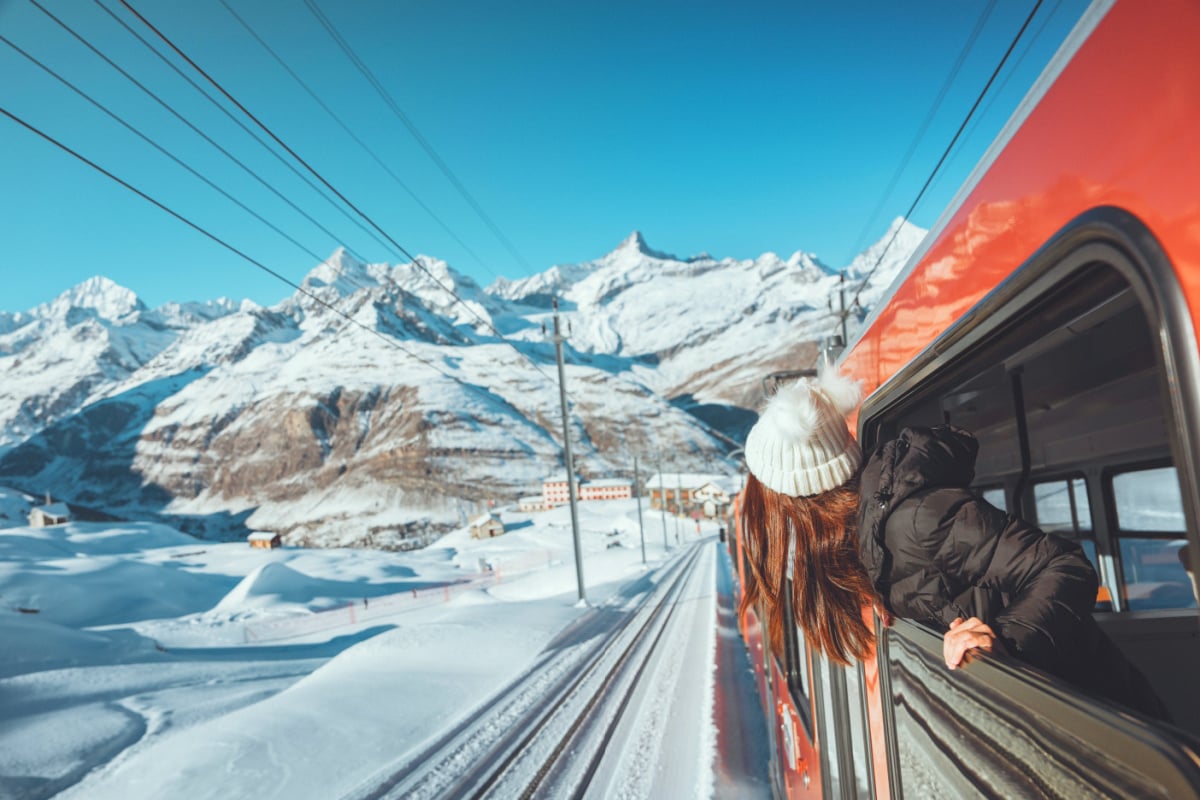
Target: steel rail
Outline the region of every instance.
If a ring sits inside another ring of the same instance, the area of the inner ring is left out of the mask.
[[[554,769],[584,723],[589,719],[633,654],[665,610],[668,621],[677,606],[672,600],[678,595],[685,580],[691,573],[701,552],[698,546],[686,561],[679,564],[672,581],[632,638],[603,677],[599,686],[572,720],[567,730],[558,740],[520,796],[524,800],[530,799]],[[589,668],[589,674],[581,676],[571,691],[564,694],[557,701],[521,739],[517,745],[476,791],[468,796],[473,800],[481,800],[505,778],[516,764],[529,753],[529,746],[567,706],[576,697],[576,690],[595,671],[603,659],[597,659]],[[605,645],[605,652],[612,650],[619,640],[619,635],[614,637]],[[622,633],[634,622],[632,616],[629,624],[622,629]],[[659,626],[660,637],[664,626]]]
[[[346,800],[383,800],[387,798],[420,796],[463,797],[476,786],[484,787],[471,796],[481,796],[507,773],[510,766],[524,754],[526,745],[568,704],[578,691],[597,671],[635,623],[643,617],[639,608],[605,634],[598,644],[585,654],[565,650],[543,657],[479,707],[481,713],[472,714],[382,779],[345,795]],[[695,560],[694,556],[671,565],[670,584],[663,597],[672,593]],[[469,768],[449,785],[445,783],[445,774],[463,770],[464,751],[478,749],[480,754]],[[641,641],[648,626],[660,613],[665,599],[648,615],[633,638],[634,643]],[[545,686],[547,671],[560,671]],[[497,768],[495,759],[502,753],[508,754]]]

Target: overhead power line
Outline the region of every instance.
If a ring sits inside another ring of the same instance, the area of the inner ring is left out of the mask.
[[[1055,0],[1054,6],[1045,14],[1039,26],[1032,36],[1027,38],[1027,43],[1014,63],[1012,69],[1008,70],[1001,81],[970,125],[965,135],[969,139],[987,116],[997,99],[1003,92],[1010,81],[1020,68],[1036,43],[1042,36],[1051,21],[1061,8],[1062,0]],[[947,161],[946,167],[952,166],[962,153],[964,149],[958,148]],[[934,185],[939,181],[935,178]]]
[[[317,261],[322,261],[321,257],[284,231],[239,200],[217,184],[155,141],[138,129],[6,37],[0,33],[0,41],[37,66],[122,126],[202,182]]]
[[[287,63],[278,52],[267,43],[242,16],[238,14],[226,0],[219,1],[234,18],[292,78],[360,148],[365,151],[396,184],[401,188],[466,252],[482,267],[492,272],[487,265],[415,192],[345,123]]]
[[[904,216],[904,220],[909,219],[918,204],[974,114],[1040,8],[1044,0],[1036,0],[1036,2],[968,112]],[[891,245],[895,240],[903,226],[901,223],[896,229],[881,252],[875,263],[862,280],[852,299],[851,308],[856,305],[862,292],[881,263]]]
[[[184,80],[264,149],[349,221],[386,250],[390,250],[389,245],[348,211],[292,163],[281,155],[243,122],[172,62],[133,28],[99,0],[94,0],[95,4],[133,36],[145,47]],[[345,244],[345,238],[334,235],[302,211],[296,210],[303,215],[335,241],[342,243],[351,254],[365,264],[368,260]],[[295,209],[295,204],[284,196],[283,200]],[[83,39],[76,33],[77,38]]]
[[[535,361],[498,331],[492,323],[481,315],[398,242],[370,217],[335,187],[310,164],[237,99],[150,21],[134,8],[128,0],[120,0],[121,4],[136,17],[172,50],[215,88],[311,174],[344,203],[377,231],[401,253],[440,287],[466,308],[468,312],[494,333],[501,342],[506,343],[549,381],[553,382],[553,378]]]
[[[35,0],[29,0],[35,7],[79,41],[92,52],[218,151],[333,240],[340,241],[339,237],[298,206],[256,172],[205,133],[168,103],[144,85],[97,48],[70,26]],[[324,261],[321,257],[257,213],[111,110],[79,88],[60,74],[1,34],[0,40],[87,101],[226,198],[286,239],[318,262]]]
[[[348,44],[313,0],[305,0],[306,5],[347,57],[372,86],[397,118],[409,131],[416,141],[459,193],[514,258],[527,274],[533,271],[531,267],[446,163],[386,89]]]
[[[917,147],[924,137],[950,88],[957,78],[965,59],[973,48],[995,5],[996,0],[989,0],[941,87],[937,96],[927,113],[896,170],[874,209],[866,220],[857,241],[854,252],[862,252],[871,230],[908,165]]]
[[[444,377],[467,388],[475,388],[458,377],[450,375],[439,368],[437,364],[404,346],[397,340],[384,335],[379,331],[360,322],[314,293],[264,264],[153,197],[7,109],[0,105],[0,113],[46,141],[80,161],[168,214],[245,261],[291,287],[320,305],[413,358]]]

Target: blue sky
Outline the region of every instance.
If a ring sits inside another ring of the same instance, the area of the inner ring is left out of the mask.
[[[482,283],[599,257],[637,228],[658,251],[742,258],[806,250],[834,268],[844,266],[909,206],[1035,2],[998,0],[892,192],[884,194],[988,4],[985,0],[838,3],[626,0],[543,2],[313,0],[509,243],[507,248],[341,51],[303,0],[226,0],[403,183],[404,189],[332,119],[217,0],[128,0],[139,11],[408,252],[435,255]],[[166,47],[116,0],[37,0],[321,225],[309,221],[150,99],[27,0],[0,0],[0,34],[60,74],[300,244],[281,237],[0,41],[0,104],[294,282],[341,243],[370,262],[403,258],[356,226],[214,107],[102,9],[107,8],[162,51]],[[148,304],[227,297],[273,304],[292,290],[9,120],[0,117],[0,238],[5,268],[0,310],[25,310],[98,273],[135,290]],[[1083,0],[1046,0],[958,146],[911,219],[930,227],[1084,10]],[[204,79],[181,64],[185,72],[215,95]]]

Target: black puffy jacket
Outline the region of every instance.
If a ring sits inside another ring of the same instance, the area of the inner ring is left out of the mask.
[[[870,454],[860,480],[859,531],[861,557],[874,585],[893,614],[929,625],[944,633],[953,619],[975,616],[990,624],[1009,654],[1091,692],[1164,720],[1166,712],[1147,682],[1100,629],[1091,616],[1098,584],[1096,573],[1078,544],[1041,530],[990,505],[970,490],[978,444],[968,432],[948,426],[908,429]]]

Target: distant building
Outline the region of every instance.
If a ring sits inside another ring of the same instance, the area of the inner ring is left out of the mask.
[[[621,479],[605,479],[607,480],[586,481],[579,485],[579,500],[603,500],[630,499],[633,495],[633,488],[632,481]]]
[[[469,523],[470,534],[472,539],[478,539],[493,538],[504,534],[504,527],[502,522],[498,518],[491,514],[484,514],[471,520]]]
[[[543,480],[543,502],[546,509],[569,503],[569,488],[566,474],[562,473]],[[575,477],[575,486],[578,491],[579,478]]]
[[[611,500],[633,498],[633,486],[631,481],[623,479],[608,479],[581,481],[576,477],[575,484],[576,496],[578,500]],[[569,503],[569,489],[565,473],[543,480],[543,501],[545,509]]]
[[[518,511],[525,512],[541,511],[546,509],[545,498],[541,495],[537,495],[518,498]]]
[[[269,532],[253,532],[248,537],[248,541],[251,548],[270,549],[281,547],[282,542],[280,534]]]
[[[692,498],[695,505],[705,517],[711,519],[724,515],[730,505],[730,497],[726,490],[712,482],[699,486],[692,494]]]
[[[669,513],[685,515],[697,511],[710,518],[714,518],[723,514],[730,504],[729,493],[723,484],[728,480],[724,476],[708,474],[662,473],[649,478],[646,485],[650,495],[650,505],[652,509],[665,508]]]
[[[65,523],[71,521],[71,513],[67,504],[62,502],[56,502],[32,508],[28,516],[30,527],[38,528]]]

